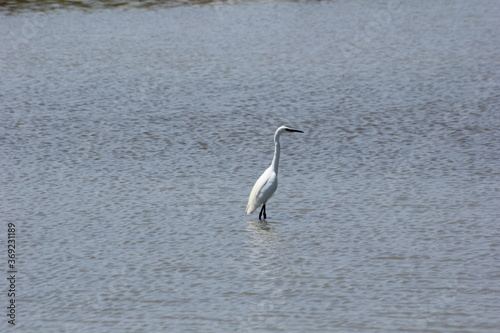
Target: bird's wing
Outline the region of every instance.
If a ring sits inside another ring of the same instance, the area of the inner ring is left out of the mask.
[[[274,172],[270,172],[270,176],[268,177],[266,182],[263,185],[257,196],[257,202],[262,203],[264,203],[268,201],[272,196],[276,190],[278,185],[277,181],[277,177],[275,173]]]
[[[259,178],[255,184],[250,194],[248,204],[246,210],[246,214],[250,214],[254,212],[256,208],[267,201],[273,194],[277,187],[277,177],[271,168],[268,168]]]

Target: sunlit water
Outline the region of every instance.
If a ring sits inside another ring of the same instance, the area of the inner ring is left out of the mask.
[[[366,1],[230,3],[166,8],[29,11],[0,14],[1,73],[0,86],[1,127],[2,295],[6,294],[6,222],[17,224],[18,254],[17,332],[497,332],[500,328],[500,188],[499,1],[486,1]],[[257,214],[243,215],[252,184],[271,162],[273,151],[272,135],[279,125],[290,125],[306,133],[283,136],[279,189],[267,205],[268,223],[257,222]],[[3,310],[0,327],[9,326]]]

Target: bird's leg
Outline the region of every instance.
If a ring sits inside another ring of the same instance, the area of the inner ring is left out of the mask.
[[[263,213],[265,210],[265,205],[264,203],[260,211],[259,216],[259,220],[262,220],[262,218],[261,218]],[[264,220],[265,218],[265,212],[264,214]]]
[[[263,212],[264,220],[267,218],[266,213],[266,208],[264,203],[263,208]]]

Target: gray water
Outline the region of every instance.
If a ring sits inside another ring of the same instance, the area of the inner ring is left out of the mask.
[[[358,1],[210,3],[199,5],[103,8],[9,9],[0,13],[0,78],[1,216],[1,327],[7,327],[7,223],[17,225],[16,332],[498,332],[500,328],[500,153],[500,1],[458,1]],[[272,161],[274,130],[281,125],[290,125],[306,133],[283,136],[279,188],[267,206],[267,223],[258,222],[257,212],[247,217],[244,212],[252,184]]]

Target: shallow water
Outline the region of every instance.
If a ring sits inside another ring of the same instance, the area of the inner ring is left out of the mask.
[[[49,11],[26,10],[1,14],[0,60],[2,241],[5,245],[7,222],[16,223],[18,244],[17,329],[21,332],[105,331],[232,332],[497,332],[500,328],[499,197],[499,3],[495,1],[371,2],[364,1],[278,2],[218,3],[195,6],[79,10],[74,8]],[[285,123],[306,133],[283,136],[279,189],[267,206],[267,224],[243,213],[253,183],[272,161],[274,129]],[[9,326],[4,315],[1,326]]]

